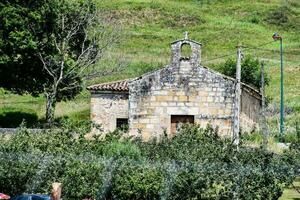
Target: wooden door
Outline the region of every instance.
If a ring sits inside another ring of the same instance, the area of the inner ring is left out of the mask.
[[[174,135],[181,126],[183,124],[189,123],[193,124],[194,122],[194,116],[192,115],[172,115],[171,118],[171,135]]]

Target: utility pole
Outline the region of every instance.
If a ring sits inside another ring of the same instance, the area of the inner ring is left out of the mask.
[[[261,62],[261,87],[260,89],[262,101],[261,104],[262,104],[261,107],[260,125],[260,128],[262,132],[263,136],[263,148],[266,149],[267,149],[268,138],[269,134],[269,130],[267,125],[267,121],[265,115],[265,79],[264,66],[264,62]]]
[[[261,62],[261,87],[262,103],[262,112],[266,111],[265,110],[265,86],[264,71],[264,62]]]
[[[240,123],[240,106],[241,88],[241,68],[242,50],[242,46],[240,45],[238,46],[237,47],[237,56],[236,71],[235,88],[234,107],[233,126],[233,144],[234,144],[238,147],[240,140],[239,142]]]
[[[280,135],[283,136],[284,132],[284,76],[283,59],[283,45],[282,38],[278,33],[274,33],[273,38],[275,41],[279,40],[280,42],[280,75]]]

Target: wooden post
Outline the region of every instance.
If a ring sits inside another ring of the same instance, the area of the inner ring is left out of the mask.
[[[237,57],[236,70],[235,89],[234,107],[233,126],[233,135],[232,140],[233,138],[233,144],[234,144],[238,147],[240,140],[239,142],[240,123],[240,105],[241,87],[241,68],[242,50],[241,51],[242,46],[240,45],[238,46],[237,47]]]
[[[52,188],[51,197],[52,200],[59,200],[61,199],[62,185],[63,184],[59,183],[56,182],[52,184]]]
[[[260,124],[260,128],[262,132],[263,136],[263,146],[266,150],[267,146],[269,133],[268,125],[267,127],[267,121],[265,115],[265,86],[264,69],[264,64],[265,63],[261,62],[261,87],[260,89],[262,101],[261,104],[262,104],[261,107]]]
[[[264,72],[264,62],[261,62],[261,88],[262,104],[262,111],[264,114],[265,108],[265,87]]]

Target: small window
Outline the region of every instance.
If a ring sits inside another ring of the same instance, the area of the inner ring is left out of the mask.
[[[124,128],[125,130],[128,126],[128,119],[126,118],[117,118],[116,123],[116,127],[123,130]]]
[[[190,123],[190,124],[194,124],[194,116],[192,115],[172,115],[171,118],[171,134],[173,135],[180,129],[183,124],[187,124]]]

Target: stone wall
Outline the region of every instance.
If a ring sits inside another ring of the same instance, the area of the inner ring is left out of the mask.
[[[242,86],[241,103],[240,123],[242,133],[243,132],[247,132],[250,133],[255,131],[258,130],[259,126],[259,121],[261,106],[261,96],[256,92],[251,89],[244,86],[243,88]]]
[[[109,92],[105,92],[107,93],[92,94],[91,99],[91,117],[92,121],[98,124],[101,124],[104,131],[105,132],[114,131],[116,128],[116,122],[117,118],[128,118],[128,93]]]
[[[131,135],[141,135],[144,140],[148,140],[152,137],[159,137],[165,131],[170,135],[171,115],[193,115],[196,123],[204,127],[209,123],[216,127],[218,125],[221,135],[231,136],[233,100],[234,90],[234,81],[203,67],[194,67],[192,63],[188,60],[180,60],[178,65],[173,65],[143,76],[139,79],[132,81],[129,85],[129,126]]]

